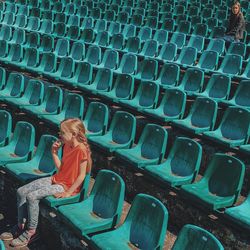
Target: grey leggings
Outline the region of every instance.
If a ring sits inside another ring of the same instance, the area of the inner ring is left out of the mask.
[[[50,195],[54,195],[56,193],[60,192],[64,192],[64,189],[62,185],[54,184],[52,184],[51,179],[51,177],[44,177],[46,178],[41,178],[36,180],[21,187],[17,190],[17,197],[18,219],[18,223],[21,224],[25,223],[25,222],[28,217],[28,229],[35,229],[37,228],[39,213],[39,203],[40,199]]]

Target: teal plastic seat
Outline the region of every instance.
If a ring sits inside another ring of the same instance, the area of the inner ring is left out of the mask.
[[[49,115],[58,114],[61,110],[62,106],[62,102],[63,96],[62,89],[58,87],[54,86],[48,86],[46,90],[44,99],[40,105],[38,105],[20,106],[21,109],[23,109],[28,112],[37,116],[44,114],[51,114]]]
[[[6,146],[9,142],[11,134],[12,126],[12,117],[11,115],[8,111],[4,110],[0,110],[0,147]]]
[[[221,122],[216,130],[204,133],[204,136],[209,139],[229,147],[236,147],[247,143],[250,134],[249,132],[250,118],[250,114],[248,110],[242,108],[234,107],[229,107],[225,112],[222,118]]]
[[[53,159],[51,153],[51,149],[52,145],[57,139],[56,137],[49,135],[42,135],[40,139],[34,156],[30,161],[19,163],[14,163],[6,164],[5,169],[7,172],[14,176],[22,183],[26,183],[39,178],[51,176],[52,174],[56,172],[56,170]],[[61,154],[61,152],[59,152],[59,157]]]
[[[130,37],[129,37],[127,41],[124,49],[123,50],[124,52],[135,53],[139,53],[139,52],[141,48],[141,41],[139,37],[136,37],[132,36]]]
[[[220,67],[218,70],[218,72],[225,74],[232,75],[230,76],[235,76],[241,73],[242,67],[242,57],[238,55],[230,54],[226,54]]]
[[[148,16],[147,20],[145,22],[145,26],[149,27],[150,28],[156,30],[154,29],[158,29],[158,17],[154,16]]]
[[[152,35],[152,29],[148,27],[144,26],[140,29],[140,30],[138,34],[138,36],[142,42],[144,42],[149,39],[151,39]]]
[[[140,80],[144,80],[151,81],[155,80],[158,72],[158,61],[149,58],[145,58],[138,66],[137,72],[135,76],[136,79]]]
[[[40,8],[31,8],[30,11],[29,16],[34,17],[38,17],[40,20],[41,16],[41,12]]]
[[[66,18],[67,20],[66,15],[65,13],[55,13],[54,22],[55,23],[62,23],[66,24]]]
[[[195,179],[199,171],[202,155],[202,148],[200,144],[193,140],[188,138],[181,137],[177,137],[165,162],[164,162],[159,165],[150,165],[145,167],[145,171],[151,176],[173,187],[180,186],[186,184],[192,183]]]
[[[19,98],[9,98],[5,100],[5,101],[14,105],[18,107],[18,106],[35,105],[40,105],[44,96],[44,86],[43,82],[37,80],[31,79],[28,82],[23,95]]]
[[[69,53],[69,41],[65,39],[58,39],[55,47],[54,54],[58,57],[64,57],[68,55]]]
[[[119,53],[115,50],[110,49],[106,49],[103,56],[102,61],[97,67],[98,68],[107,68],[111,70],[115,70],[117,68],[119,59]]]
[[[200,96],[203,96],[211,98],[217,101],[219,101],[227,99],[229,95],[231,86],[231,78],[228,76],[222,74],[218,74],[214,73],[210,78],[207,84],[206,89],[202,92],[197,94]]]
[[[216,70],[216,69],[218,65],[219,60],[219,56],[218,52],[211,50],[205,50],[202,54],[197,65],[196,66],[201,69],[205,71],[211,71]]]
[[[211,38],[217,38],[224,37],[226,31],[225,27],[221,26],[215,26],[211,32],[209,36]]]
[[[173,121],[174,126],[180,127],[181,128],[185,130],[191,131],[192,133],[199,134],[206,131],[213,130],[215,124],[217,113],[217,109],[218,107],[217,102],[212,99],[205,97],[198,97],[194,102],[190,111],[186,118],[182,120],[179,120]]]
[[[11,43],[21,44],[21,45],[25,43],[25,31],[21,29],[17,28],[16,28],[13,33],[12,39],[8,42]]]
[[[90,239],[89,234],[94,233],[105,230],[114,228],[119,222],[122,211],[122,207],[124,199],[125,187],[124,182],[120,176],[113,172],[108,170],[99,171],[95,181],[95,183],[89,196],[87,199],[78,203],[59,206],[58,211],[64,221],[68,225],[79,235],[86,239]]]
[[[24,90],[24,77],[22,74],[16,73],[10,73],[8,77],[8,79],[5,86],[1,91],[0,89],[0,100],[3,100],[11,98],[17,98],[19,97],[23,94]]]
[[[202,23],[198,23],[194,25],[194,29],[193,30],[192,35],[198,35],[204,37],[206,37],[208,33],[208,28],[207,24]]]
[[[121,74],[127,74],[134,75],[137,70],[137,65],[138,59],[137,61],[137,56],[131,53],[127,53],[123,55],[120,61],[119,67],[114,72]]]
[[[125,25],[128,24],[129,16],[127,12],[121,11],[123,12],[119,12],[117,15],[116,21],[120,23]]]
[[[70,57],[76,62],[82,61],[85,56],[85,47],[84,43],[78,42],[74,42],[71,47],[70,50],[70,52],[69,57]]]
[[[101,17],[101,9],[97,7],[95,7],[91,9],[89,15],[91,17],[94,19],[100,19]]]
[[[87,29],[92,29],[94,26],[94,21],[92,17],[84,17],[83,21],[82,22],[81,28],[82,30]]]
[[[250,101],[249,97],[250,85],[250,81],[248,80],[242,80],[238,86],[235,92],[233,97],[229,100],[223,100],[222,103],[227,105],[230,106],[236,106],[244,108],[250,109]]]
[[[242,72],[242,76],[241,74],[240,77],[248,79],[250,79],[250,62],[249,60],[245,68],[243,74]]]
[[[3,40],[10,41],[12,36],[12,28],[10,26],[6,25],[2,25],[0,32],[0,39]]]
[[[109,33],[107,31],[103,31],[100,33],[98,33],[95,39],[94,43],[100,46],[104,47],[108,47],[110,38]]]
[[[116,229],[112,231],[103,233],[96,235],[91,238],[91,247],[96,250],[107,249],[113,250],[117,249],[126,250],[138,248],[139,249],[163,249],[164,241],[165,236],[167,227],[168,219],[168,212],[165,206],[157,199],[151,196],[144,194],[138,194],[134,199],[131,206],[128,214],[124,222],[121,226]]]
[[[16,14],[19,15],[23,15],[28,16],[29,14],[29,9],[27,5],[19,5],[19,7]]]
[[[190,21],[192,26],[195,27],[195,25],[200,24],[202,24],[203,20],[203,18],[199,15],[192,15],[194,16],[190,16]]]
[[[65,98],[62,110],[61,111],[59,114],[49,115],[44,114],[39,116],[41,118],[47,122],[49,122],[59,127],[61,122],[65,119],[70,118],[77,118],[82,119],[83,115],[84,107],[84,101],[83,97],[77,94],[72,93],[68,93],[66,97]]]
[[[188,47],[192,47],[197,49],[197,52],[199,52],[203,51],[204,45],[204,37],[197,35],[191,35],[191,36],[187,45]]]
[[[6,25],[13,25],[15,18],[14,19],[14,14],[11,12],[5,12],[4,16],[3,17],[1,22]]]
[[[179,81],[180,73],[180,67],[176,64],[170,63],[165,63],[162,67],[159,76],[155,82],[161,86],[161,88],[167,89],[165,88],[171,88],[175,86]]]
[[[98,34],[99,32],[103,32],[103,31],[107,30],[107,21],[103,19],[100,19],[96,21],[93,30],[94,28],[94,31]]]
[[[101,135],[105,134],[107,129],[109,111],[107,105],[104,104],[100,102],[91,102],[89,105],[83,121],[86,131],[86,135],[87,137]]]
[[[155,34],[154,35],[153,39],[158,42],[158,44],[162,46],[163,45],[166,43],[167,43],[168,39],[168,32],[165,30],[156,30]]]
[[[179,250],[184,249],[188,250],[195,249],[201,249],[203,248],[209,250],[224,250],[224,248],[217,238],[212,234],[206,230],[197,226],[186,224],[181,230],[173,246],[172,250]]]
[[[250,192],[247,197],[244,201],[244,202],[237,206],[231,208],[227,208],[225,211],[225,215],[227,219],[229,219],[235,224],[240,225],[238,226],[242,229],[246,228],[245,229],[249,230],[250,228],[250,209],[249,211],[250,203]],[[240,146],[243,147],[245,146]]]
[[[74,15],[76,11],[76,7],[73,3],[69,3],[65,6],[64,13],[66,13],[68,15]]]
[[[186,35],[183,33],[176,32],[174,33],[173,34],[170,40],[170,43],[174,43],[176,44],[178,49],[182,49],[185,43],[186,39]]]
[[[1,90],[5,87],[6,81],[6,71],[4,67],[0,67],[0,90]],[[1,42],[0,45],[1,47]]]
[[[38,31],[40,26],[40,19],[37,17],[30,16],[27,21],[27,24],[25,28],[28,31]]]
[[[84,61],[89,63],[93,65],[97,65],[100,64],[101,60],[101,48],[99,46],[95,45],[90,45],[88,48],[86,55],[86,59],[85,57]]]
[[[108,31],[109,33],[112,37],[112,39],[114,35],[119,34],[123,36],[123,34],[121,34],[121,24],[119,23],[114,22],[110,22],[109,26],[108,27]]]
[[[188,68],[185,73],[178,88],[182,89],[183,90],[189,95],[191,96],[197,93],[201,92],[204,82],[204,73],[202,70],[193,68]]]
[[[155,57],[155,56],[158,52],[158,42],[152,39],[147,39],[149,40],[146,40],[142,49],[140,53],[138,53],[142,56],[147,57]]]
[[[114,85],[114,87],[108,92],[98,93],[103,97],[105,97],[109,99],[112,99],[113,102],[119,102],[119,100],[124,100],[131,99],[134,89],[134,79],[131,75],[127,74],[119,74],[116,79]]]
[[[56,68],[57,61],[57,57],[54,53],[50,52],[49,53],[45,53],[43,54],[39,65],[35,68],[32,69],[40,74],[48,73],[53,72],[55,72]]]
[[[77,26],[73,26],[73,25],[69,27],[66,33],[65,38],[69,39],[70,40],[78,40],[80,36],[80,28]]]
[[[123,48],[125,44],[125,42],[123,34],[117,33],[119,34],[113,34],[112,39],[111,37],[110,45],[108,47],[112,49],[119,50],[123,50]]]
[[[158,107],[154,109],[144,109],[142,112],[157,119],[162,121],[167,122],[182,118],[184,114],[186,102],[186,96],[185,92],[182,91],[177,89],[166,89],[166,90]]]
[[[119,161],[126,165],[129,165],[138,168],[143,168],[147,165],[160,164],[162,160],[166,150],[168,134],[166,130],[162,127],[158,125],[152,124],[147,124],[143,130],[143,131],[136,146],[130,149],[120,149],[116,151],[116,156]]]
[[[62,2],[56,2],[52,5],[52,9],[51,10],[56,13],[62,12],[63,11],[63,7],[64,7]]]
[[[70,15],[67,21],[67,25],[68,27],[73,26],[81,27],[80,26],[80,20],[79,16],[75,15]]]
[[[19,63],[17,64],[20,68],[25,69],[33,68],[37,67],[37,66],[39,62],[39,53],[37,49],[33,48],[26,48],[25,51],[23,60]]]
[[[131,20],[130,23],[138,27],[142,27],[142,23],[143,23],[144,16],[143,16],[139,14],[135,14],[131,16]]]
[[[185,34],[189,34],[191,30],[191,23],[189,21],[181,20],[178,24],[176,31],[176,32],[180,32]]]
[[[58,37],[61,38],[65,37],[66,33],[66,31],[67,27],[65,23],[61,23],[61,22],[59,23],[54,23],[54,29],[53,33],[54,37]]]
[[[137,91],[136,94],[132,100],[119,100],[119,102],[125,105],[131,107],[129,108],[135,109],[139,111],[141,111],[147,108],[155,108],[157,104],[159,96],[159,85],[155,84],[157,83],[146,81],[142,81],[139,86]]]
[[[38,48],[40,44],[40,34],[36,32],[31,32],[27,34],[26,37],[26,42],[24,46],[25,47],[34,48]]]
[[[38,47],[39,52],[43,52],[41,53],[48,52],[52,52],[54,49],[54,37],[53,37],[49,35],[43,35],[41,41],[39,48]]]
[[[8,145],[3,147],[1,147],[0,154],[0,164],[3,169],[5,164],[10,163],[24,162],[31,159],[33,153],[35,140],[35,130],[32,124],[28,123],[29,122],[18,121],[15,126],[14,132],[12,137]]]
[[[134,116],[129,113],[122,111],[117,111],[114,115],[110,125],[110,127],[106,134],[102,136],[98,136],[90,137],[89,140],[93,146],[102,151],[111,153],[111,154],[115,151],[119,149],[125,148],[129,148],[133,145],[136,129],[136,120]]]
[[[50,10],[44,10],[43,13],[43,19],[53,20],[52,21],[54,20],[55,12],[54,12]]]
[[[158,56],[156,57],[157,59],[165,61],[170,62],[174,61],[177,54],[177,45],[174,43],[165,43],[162,47],[160,51]]]
[[[8,57],[2,58],[1,57],[1,61],[2,61],[6,64],[12,64],[20,62],[23,58],[23,47],[19,44],[10,44],[10,47],[9,52],[7,56]]]
[[[4,59],[8,54],[9,49],[9,45],[7,41],[3,40],[0,40],[0,61],[3,57]]]
[[[113,22],[115,19],[115,15],[116,15],[114,10],[109,10],[105,11],[103,18],[105,20],[109,22]]]
[[[21,28],[25,28],[25,27],[27,24],[27,16],[23,14],[18,14],[15,19],[15,21],[13,25],[15,27]]]
[[[214,28],[215,27],[219,25],[219,23],[218,18],[214,17],[211,17],[206,19],[206,23],[208,26],[209,32],[211,32]]]
[[[89,44],[93,43],[93,42],[95,38],[95,33],[93,29],[90,28],[82,30],[80,38],[80,41],[85,43],[89,43]]]
[[[162,23],[161,28],[163,30],[165,30],[169,32],[173,32],[174,30],[175,24],[175,20],[172,18],[165,18]]]
[[[232,156],[227,155],[219,153],[216,153],[212,158],[209,163],[204,174],[203,178],[199,181],[193,184],[189,184],[181,186],[181,190],[185,196],[189,199],[199,203],[209,209],[216,210],[231,206],[236,202],[239,195],[242,187],[245,170],[245,165],[238,159]]]
[[[180,54],[179,54],[178,58],[175,62],[178,64],[182,65],[184,67],[195,65],[194,64],[197,58],[197,49],[192,47],[183,47]]]
[[[86,90],[95,94],[101,92],[106,92],[110,90],[112,86],[113,78],[113,73],[110,69],[106,68],[99,68],[97,72],[94,81],[89,85],[82,85],[78,87],[81,89]]]
[[[211,39],[207,47],[207,51],[208,50],[216,51],[219,55],[222,55],[224,53],[225,49],[225,40],[216,38],[215,39]]]

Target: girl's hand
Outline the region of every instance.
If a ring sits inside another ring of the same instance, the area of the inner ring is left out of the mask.
[[[58,140],[54,142],[51,148],[52,155],[53,154],[57,154],[57,153],[59,149],[62,145],[61,141]]]
[[[57,198],[66,198],[71,196],[71,194],[67,192],[62,192],[54,194],[54,197]]]

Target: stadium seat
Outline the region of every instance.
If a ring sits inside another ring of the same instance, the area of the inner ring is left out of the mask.
[[[166,160],[162,163],[158,165],[150,165],[145,167],[145,171],[151,176],[173,187],[180,186],[186,184],[192,183],[195,179],[199,171],[202,155],[202,148],[200,144],[195,141],[188,138],[181,137],[177,137]]]
[[[164,96],[162,98],[161,102],[157,108],[153,109],[144,109],[143,112],[144,113],[157,119],[166,122],[173,121],[173,120],[182,118],[185,110],[186,98],[186,94],[182,91],[177,89],[173,89],[169,88],[171,89],[166,89]]]
[[[162,67],[159,76],[155,82],[165,89],[166,88],[171,88],[175,86],[179,82],[180,72],[180,67],[176,64],[170,63],[165,63]]]
[[[190,111],[186,118],[182,120],[179,120],[173,121],[174,126],[180,127],[181,128],[185,130],[191,131],[192,133],[199,134],[206,131],[213,130],[215,124],[217,113],[217,109],[218,107],[217,102],[209,98],[205,97],[198,97],[194,102]]]
[[[94,31],[98,34],[99,32],[103,32],[103,31],[107,30],[107,21],[102,19],[98,20],[97,20],[95,24],[93,30],[94,28]]]
[[[82,30],[81,35],[79,40],[82,42],[89,44],[92,44],[94,41],[95,37],[95,33],[93,29],[89,28]]]
[[[122,207],[124,199],[125,187],[124,182],[120,176],[113,172],[108,170],[100,170],[96,178],[94,185],[89,196],[86,200],[77,203],[59,206],[58,211],[64,221],[68,225],[79,235],[86,239],[90,239],[89,234],[105,230],[114,228],[119,222],[122,211]]]
[[[85,59],[84,60],[84,61],[89,63],[93,65],[97,65],[100,64],[101,60],[101,48],[99,46],[95,45],[90,45],[88,48]]]
[[[189,34],[191,29],[191,23],[188,21],[183,20],[179,22],[177,27],[176,32],[180,32],[182,33]]]
[[[70,52],[69,57],[70,57],[76,62],[82,61],[84,59],[85,55],[85,47],[84,43],[78,42],[74,42],[71,47],[70,50]]]
[[[218,65],[219,60],[219,56],[218,52],[211,50],[206,50],[204,51],[203,51],[199,60],[199,61],[196,66],[197,67],[205,71],[206,72],[208,72],[216,70]]]
[[[32,17],[31,15],[28,19],[27,24],[25,28],[28,31],[38,31],[40,26],[40,19],[37,17]]]
[[[119,12],[117,15],[117,19],[116,20],[117,22],[125,25],[128,24],[129,17],[128,13],[123,11],[124,12]]]
[[[5,87],[6,81],[6,71],[4,67],[0,67],[0,90],[1,90]],[[1,47],[1,42],[0,45]]]
[[[223,39],[219,39],[217,38],[215,39],[211,39],[208,45],[206,50],[212,51],[216,51],[219,55],[222,55],[224,53],[225,49],[225,41]]]
[[[9,45],[8,45],[7,41],[3,40],[0,40],[0,61],[1,59],[1,58],[5,58],[8,54],[9,49]]]
[[[206,37],[208,33],[208,28],[207,24],[202,23],[198,23],[196,24],[195,24],[192,34],[193,35],[198,35],[204,37]]]
[[[179,64],[183,67],[191,66],[194,65],[195,62],[197,58],[197,49],[192,47],[183,47],[180,54],[179,53],[178,59],[174,62],[178,64]]]
[[[225,31],[226,31],[225,27],[221,26],[215,26],[211,32],[209,36],[209,38],[220,38],[225,36]]]
[[[218,74],[214,73],[210,78],[207,84],[206,89],[202,92],[197,94],[197,95],[211,98],[217,101],[219,101],[227,99],[229,95],[231,86],[231,78],[228,76],[222,74]]]
[[[66,31],[67,28],[65,23],[55,23],[54,25],[54,29],[53,33],[54,37],[61,38],[65,37]]]
[[[139,52],[141,49],[141,41],[139,37],[136,37],[133,36],[129,37],[126,43],[126,45],[124,49],[123,50],[124,52],[135,53],[139,53]]]
[[[121,34],[121,24],[119,23],[114,22],[110,22],[108,29],[109,34],[112,36],[116,34],[122,35],[123,37],[123,34]]]
[[[184,33],[180,33],[177,32],[173,33],[173,34],[170,40],[170,43],[174,43],[176,44],[178,49],[182,49],[185,44],[186,39],[186,35]]]
[[[204,136],[209,139],[216,142],[229,147],[234,147],[246,144],[249,138],[249,133],[250,115],[249,111],[245,109],[236,107],[229,107],[225,112],[222,118],[221,122],[216,130],[208,132],[204,132]]]
[[[158,72],[158,61],[149,58],[145,58],[139,65],[138,63],[138,68],[137,72],[135,76],[135,79],[141,80],[145,80],[150,81],[155,80]]]
[[[98,102],[91,102],[89,105],[83,121],[86,131],[86,135],[87,137],[101,135],[105,134],[107,129],[109,112],[108,108],[105,104]]]
[[[31,159],[34,148],[35,138],[35,130],[32,124],[28,123],[29,122],[18,121],[15,126],[15,127],[12,138],[11,138],[9,143],[7,146],[1,147],[0,156],[0,164],[3,169],[4,165],[8,163],[23,162],[24,162]]]
[[[13,27],[23,28],[26,27],[27,23],[27,16],[23,14],[21,15],[17,15],[15,21],[13,25]]]
[[[158,52],[158,42],[152,39],[147,39],[149,40],[146,40],[142,49],[140,53],[138,54],[144,57],[155,57],[155,56]]]
[[[85,17],[82,22],[81,29],[83,30],[88,29],[92,29],[94,26],[94,21],[92,17]]]
[[[143,110],[147,108],[155,108],[157,104],[159,95],[159,85],[155,84],[157,83],[146,81],[141,81],[141,82],[135,95],[133,99],[131,100],[119,100],[119,103],[121,103],[133,109],[135,109],[139,111]]]
[[[67,21],[67,25],[68,27],[75,26],[80,27],[80,17],[76,15],[70,15]]]
[[[163,21],[163,22],[161,26],[161,30],[164,30],[168,32],[172,32],[174,31],[175,23],[174,19],[170,18],[165,18]]]
[[[230,54],[226,54],[218,71],[220,73],[229,74],[227,75],[235,76],[241,73],[242,67],[242,57],[238,55]]]
[[[241,73],[243,74],[239,76],[242,78],[250,79],[250,60],[249,60],[245,68],[243,73]]]
[[[117,68],[119,60],[119,53],[115,50],[110,49],[106,49],[103,56],[102,61],[96,68],[106,68],[111,70],[115,70]]]
[[[50,176],[56,172],[56,170],[53,159],[51,153],[51,149],[52,145],[57,139],[56,137],[49,135],[42,135],[39,141],[34,157],[30,160],[26,162],[18,163],[14,163],[6,164],[5,169],[7,172],[14,176],[22,183],[26,183],[31,181],[42,177],[46,177]],[[61,156],[61,152],[59,152],[59,157]]]
[[[199,249],[204,248],[208,250],[224,250],[224,248],[217,238],[212,234],[206,230],[197,226],[192,225],[190,224],[186,224],[181,230],[173,246],[172,250],[191,249]]]
[[[11,27],[7,25],[2,25],[0,33],[0,38],[1,40],[10,41],[12,36],[12,32],[13,32]]]
[[[193,184],[189,184],[181,186],[181,190],[185,196],[189,199],[199,203],[204,206],[208,209],[216,210],[231,206],[236,202],[239,195],[242,187],[245,170],[245,165],[238,159],[232,156],[227,155],[219,153],[216,153],[211,159],[201,180]]]
[[[247,197],[244,201],[244,202],[237,206],[231,208],[227,208],[225,211],[225,215],[227,219],[229,219],[235,224],[239,225],[241,229],[245,227],[248,231],[250,228],[250,209],[249,211],[250,203],[250,192]],[[243,145],[242,147],[244,147]]]
[[[137,36],[139,37],[142,42],[144,42],[148,39],[151,39],[152,37],[152,29],[148,27],[144,26],[140,29],[140,30]]]
[[[46,90],[45,91],[45,95],[44,99],[40,105],[36,105],[20,106],[20,108],[30,113],[38,116],[44,114],[51,114],[49,115],[58,114],[61,110],[62,106],[62,102],[63,96],[62,89],[56,86],[48,86]]]
[[[43,114],[39,116],[42,119],[47,122],[49,122],[59,127],[62,120],[69,118],[77,118],[82,119],[83,117],[84,106],[84,101],[83,97],[77,94],[73,93],[68,93],[66,97],[65,98],[62,110],[61,111],[59,114],[49,115]]]
[[[204,80],[204,73],[202,70],[193,68],[188,68],[185,73],[180,83],[177,87],[182,90],[184,90],[187,94],[191,96],[195,94],[193,93],[198,93],[202,91]]]
[[[123,50],[125,42],[124,36],[122,34],[118,33],[119,34],[113,34],[113,35],[111,39],[110,44],[108,47],[115,50]]]
[[[115,72],[121,74],[135,74],[135,73],[137,70],[137,56],[131,53],[127,53],[123,55],[118,68]]]
[[[197,35],[191,35],[191,36],[187,45],[188,47],[192,47],[197,49],[197,52],[199,52],[203,51],[204,47],[204,37]]]
[[[54,53],[57,57],[62,57],[60,58],[68,56],[69,52],[69,46],[70,48],[69,41],[65,39],[61,39],[61,38],[57,40],[55,48]]]
[[[136,120],[134,116],[129,113],[122,111],[117,111],[114,115],[111,122],[110,126],[106,134],[102,136],[98,136],[90,137],[89,140],[91,143],[91,145],[98,149],[107,153],[108,152],[112,154],[115,151],[119,149],[130,148],[133,144],[135,136],[136,128]]]
[[[25,51],[23,60],[19,63],[16,63],[16,65],[20,67],[22,69],[26,69],[33,68],[37,67],[37,66],[39,62],[39,51],[37,49],[33,48],[26,48]]]
[[[238,55],[243,57],[241,58],[245,58],[246,50],[246,45],[244,43],[240,42],[234,42],[232,43],[231,43],[228,49],[227,54],[233,54]]]
[[[10,113],[8,111],[4,110],[0,110],[0,147],[6,146],[9,142],[11,134],[12,128],[12,117]]]
[[[32,70],[40,74],[42,74],[46,73],[55,72],[56,68],[57,60],[57,58],[55,54],[51,52],[47,53],[45,53],[43,54],[40,62],[38,66],[39,67],[32,68]]]
[[[20,62],[23,58],[23,47],[19,44],[11,44],[10,47],[8,55],[4,58],[0,58],[2,59],[0,60],[6,64],[12,64]]]
[[[39,27],[39,32],[44,34],[48,34],[51,35],[53,31],[53,24],[52,20],[50,20],[46,19],[42,21],[41,24],[40,29]]]
[[[69,27],[65,35],[65,38],[71,40],[78,40],[80,36],[80,28],[77,26],[73,26],[73,25]]]
[[[23,94],[24,90],[24,77],[22,74],[18,73],[13,73],[13,72],[9,74],[8,79],[5,86],[1,91],[0,89],[0,100],[5,100],[11,98],[15,98],[19,97]]]
[[[15,98],[9,98],[5,100],[5,101],[18,107],[20,106],[39,105],[40,105],[43,99],[44,95],[44,86],[43,82],[34,79],[30,79],[28,82],[23,95],[21,96],[23,97]]]
[[[147,165],[160,164],[163,159],[165,152],[167,144],[168,134],[166,130],[162,127],[158,125],[152,124],[147,124],[144,128],[142,133],[136,146],[130,149],[121,149],[116,151],[116,159],[121,162],[125,165],[129,165],[138,168],[143,168]]]
[[[168,32],[165,30],[156,30],[155,34],[154,35],[153,39],[158,42],[158,44],[162,46],[166,43],[167,43],[168,39]]]
[[[112,249],[133,249],[137,248],[142,249],[163,249],[165,234],[166,234],[168,219],[168,212],[165,206],[157,199],[151,196],[144,194],[138,194],[134,199],[131,206],[127,216],[124,222],[121,226],[114,230],[110,232],[106,232],[96,235],[91,238],[91,247],[96,250],[105,249],[103,248]]]
[[[40,44],[40,34],[36,32],[31,32],[27,34],[26,37],[26,42],[24,46],[24,47],[33,48],[38,48]]]

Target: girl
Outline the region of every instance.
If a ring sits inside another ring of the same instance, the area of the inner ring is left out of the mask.
[[[74,119],[67,119],[61,122],[60,127],[60,141],[56,141],[52,146],[51,151],[54,162],[58,172],[51,177],[47,177],[36,180],[19,188],[17,191],[18,223],[10,232],[6,232],[1,235],[1,239],[6,240],[12,240],[11,245],[15,247],[22,247],[27,245],[33,241],[37,236],[36,231],[39,213],[39,200],[49,195],[53,195],[57,198],[62,198],[71,196],[79,193],[86,174],[90,172],[92,164],[91,153],[85,134],[85,129],[81,120],[73,118]],[[62,160],[61,162],[58,156],[58,150],[64,143]]]
[[[226,31],[226,35],[224,38],[224,40],[228,42],[232,42],[234,41],[239,42],[243,37],[243,32],[245,29],[245,22],[244,17],[241,11],[240,10],[240,4],[239,2],[235,2],[232,6],[231,11],[231,13],[227,30]]]

